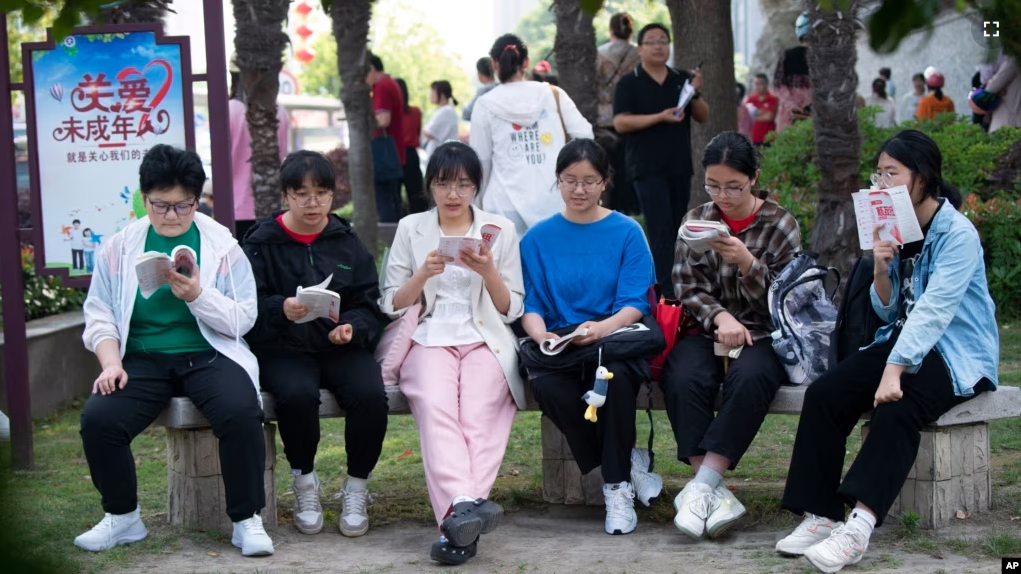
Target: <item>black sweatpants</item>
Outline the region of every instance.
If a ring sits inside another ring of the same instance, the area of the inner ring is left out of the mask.
[[[635,361],[610,361],[602,363],[614,376],[609,382],[605,405],[598,409],[596,423],[585,420],[584,415],[588,405],[580,398],[593,387],[596,365],[585,368],[558,370],[529,369],[533,393],[544,415],[548,416],[564,435],[582,473],[587,473],[600,466],[605,483],[630,482],[631,452],[636,440],[636,399],[643,382],[651,379],[647,362]]]
[[[687,207],[690,197],[690,173],[679,176],[645,176],[632,181],[643,216],[651,252],[653,257],[656,279],[665,298],[675,298],[672,276],[678,230],[687,211]]]
[[[274,396],[280,434],[287,459],[292,469],[307,474],[314,470],[314,461],[320,437],[319,408],[321,387],[334,394],[345,413],[345,441],[349,475],[356,478],[367,478],[379,459],[388,423],[388,405],[379,365],[368,350],[358,346],[338,346],[334,351],[313,353],[285,350],[257,353],[260,364],[261,388]]]
[[[424,192],[423,185],[424,185],[417,148],[413,147],[406,147],[406,161],[403,167],[403,176],[402,181],[408,201],[409,209],[410,214],[425,212],[429,209],[429,199]]]
[[[124,514],[134,511],[137,505],[137,486],[134,459],[130,447],[131,441],[155,420],[174,396],[187,396],[209,421],[219,442],[219,453],[225,491],[227,515],[235,522],[249,518],[265,507],[264,476],[265,449],[263,429],[263,412],[259,405],[257,392],[247,372],[239,365],[215,350],[196,353],[180,354],[134,353],[124,357],[123,366],[128,375],[127,385],[108,395],[91,394],[81,414],[81,436],[93,483],[101,494],[104,511],[113,514]]]
[[[915,374],[903,373],[901,377],[902,399],[876,407],[870,423],[870,432],[842,483],[840,479],[846,450],[846,440],[857,424],[862,414],[873,409],[874,399],[895,340],[854,353],[811,384],[806,392],[786,485],[781,506],[798,514],[808,512],[837,521],[844,520],[844,505],[852,507],[859,501],[875,512],[880,526],[900,491],[917,456],[920,442],[920,431],[947,411],[968,398],[955,396],[953,383],[946,365],[937,351],[930,351]],[[976,388],[976,395],[989,387],[984,380]]]
[[[667,357],[662,380],[667,411],[677,442],[678,460],[690,464],[690,458],[711,452],[727,457],[733,470],[754,439],[780,386],[789,380],[768,340],[761,340],[752,346],[745,346],[737,359],[732,359],[724,376],[723,359],[714,354],[714,341],[702,334],[680,338]],[[714,404],[722,384],[722,400],[719,412],[714,415]]]

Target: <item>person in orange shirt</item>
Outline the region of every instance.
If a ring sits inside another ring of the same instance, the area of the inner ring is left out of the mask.
[[[935,68],[930,66],[924,72],[925,81],[930,93],[923,97],[919,102],[915,115],[919,119],[934,119],[938,114],[945,113],[955,113],[955,108],[953,100],[944,94],[942,90],[945,80],[943,74]]]

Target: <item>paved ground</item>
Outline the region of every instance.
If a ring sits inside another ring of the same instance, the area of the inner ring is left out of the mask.
[[[773,552],[774,543],[788,532],[737,532],[720,541],[691,542],[671,525],[640,523],[637,532],[627,536],[606,536],[602,530],[603,508],[557,506],[544,511],[522,511],[507,515],[498,531],[483,537],[479,555],[462,568],[442,568],[427,557],[430,545],[438,536],[436,529],[417,524],[400,524],[373,529],[362,539],[344,539],[331,524],[318,536],[305,536],[286,526],[271,532],[276,545],[276,555],[266,558],[244,558],[227,542],[219,543],[206,537],[181,538],[181,549],[164,555],[140,555],[127,571],[152,574],[174,573],[257,572],[262,574],[321,572],[403,573],[420,572],[502,573],[507,572],[577,573],[622,572],[649,574],[670,573],[805,573],[815,571],[805,559],[783,559]],[[892,528],[881,528],[864,560],[857,566],[846,568],[845,572],[951,573],[1000,571],[999,560],[979,560],[948,554],[943,557],[906,553],[894,544]]]

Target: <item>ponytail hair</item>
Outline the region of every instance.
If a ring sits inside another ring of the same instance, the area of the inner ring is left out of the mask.
[[[634,31],[633,26],[633,18],[628,12],[621,12],[611,16],[609,26],[610,30],[616,38],[623,40],[629,40]]]
[[[439,80],[432,83],[430,87],[436,92],[437,96],[446,98],[456,106],[459,102],[452,96],[452,87],[449,81],[445,80]]]
[[[528,51],[523,39],[513,34],[505,34],[497,39],[490,50],[490,56],[498,65],[498,76],[501,83],[505,83],[520,71],[528,57]]]
[[[884,153],[905,166],[911,173],[913,178],[920,177],[924,185],[923,196],[935,198],[945,197],[955,209],[960,209],[962,202],[962,193],[954,186],[942,179],[942,156],[937,144],[927,135],[917,130],[902,130],[881,145],[875,156],[874,163],[878,163],[879,156]]]
[[[884,79],[880,77],[875,79],[872,84],[872,92],[882,99],[888,99],[886,89],[887,83]]]
[[[935,94],[936,99],[942,101],[944,97],[944,95],[942,89],[943,88],[937,87],[933,89],[934,96]]]

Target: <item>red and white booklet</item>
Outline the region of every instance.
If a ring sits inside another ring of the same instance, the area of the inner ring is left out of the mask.
[[[480,228],[481,239],[457,236],[447,237],[441,237],[437,251],[438,255],[450,257],[455,260],[450,263],[461,267],[465,267],[461,260],[460,252],[466,248],[476,253],[481,253],[481,248],[484,243],[491,250],[501,230],[500,227],[493,224],[485,224]]]
[[[862,250],[873,250],[874,234],[875,227],[879,227],[879,236],[881,240],[892,241],[901,246],[907,243],[923,240],[924,236],[917,220],[907,186],[898,186],[882,190],[862,190],[852,195],[854,205],[860,245]]]

